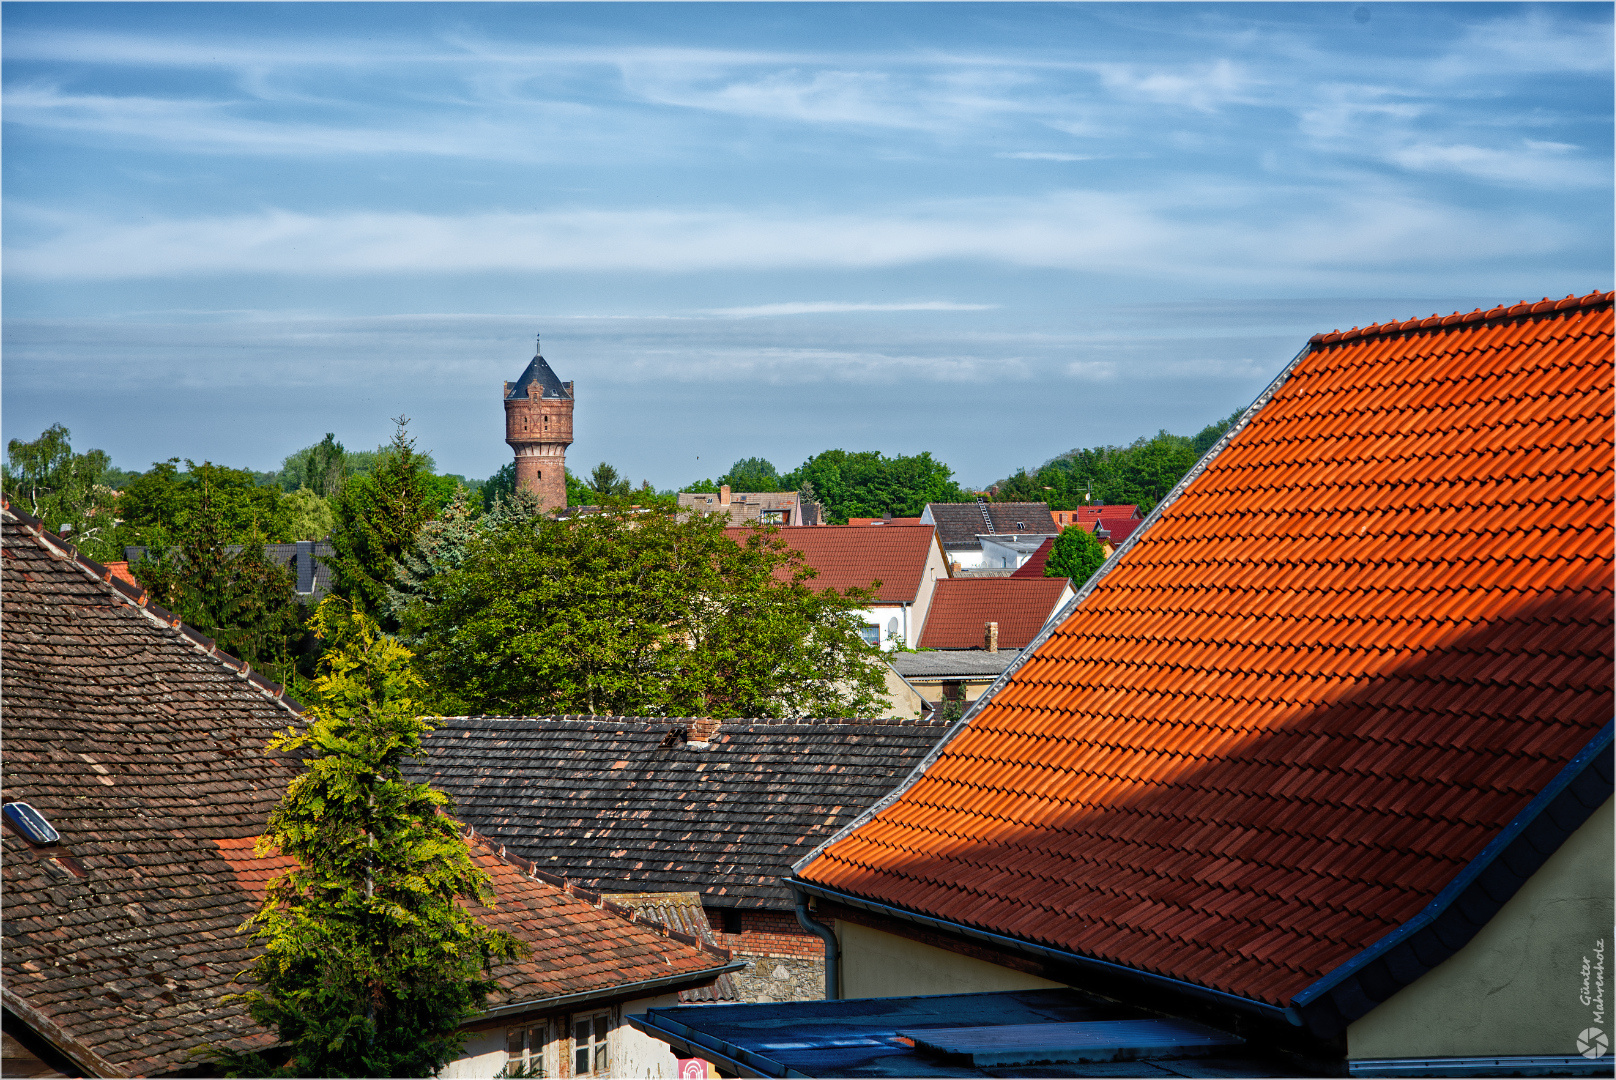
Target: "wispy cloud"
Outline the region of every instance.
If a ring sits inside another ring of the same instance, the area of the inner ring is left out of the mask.
[[[1609,161],[1601,165],[1585,158],[1572,157],[1578,148],[1573,145],[1550,142],[1523,141],[1515,146],[1506,148],[1423,142],[1392,149],[1386,154],[1389,160],[1407,169],[1426,172],[1445,172],[1485,181],[1530,187],[1555,188],[1606,185],[1610,182]]]
[[[1000,159],[1072,162],[1094,160],[1102,155],[1091,155],[1044,151],[1022,151],[1018,152],[1003,152],[993,155]]]
[[[329,276],[584,271],[690,272],[723,269],[872,269],[962,260],[1100,272],[1150,274],[1187,283],[1286,281],[1304,273],[1317,282],[1341,282],[1344,268],[1357,276],[1439,265],[1448,260],[1550,252],[1575,240],[1566,228],[1527,213],[1506,221],[1384,191],[1293,191],[1299,209],[1250,217],[1254,192],[1198,186],[1180,191],[1130,195],[1068,190],[1033,199],[958,200],[881,213],[801,213],[719,209],[702,211],[649,210],[456,215],[382,213],[302,214],[285,211],[130,223],[58,214],[41,239],[15,241],[6,251],[7,271],[15,277],[52,280],[141,279],[227,273]]]
[[[946,311],[982,311],[995,309],[999,305],[963,303],[948,301],[921,301],[893,303],[829,302],[788,302],[729,308],[707,309],[704,313],[732,318],[746,318],[811,314],[835,314],[865,312]]]

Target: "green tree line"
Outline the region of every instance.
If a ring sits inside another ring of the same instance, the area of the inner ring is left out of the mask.
[[[1142,513],[1147,512],[1170,491],[1204,453],[1211,448],[1244,412],[1242,408],[1191,436],[1174,435],[1164,430],[1125,446],[1112,445],[1074,449],[1051,459],[1035,470],[1023,469],[991,486],[994,500],[1045,502],[1053,509],[1070,510],[1088,503],[1137,504]]]

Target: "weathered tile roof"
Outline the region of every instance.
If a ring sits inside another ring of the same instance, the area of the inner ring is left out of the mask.
[[[1047,620],[1054,615],[1061,597],[1070,587],[1067,578],[1022,578],[1010,577],[938,580],[918,646],[923,649],[982,649],[985,622],[998,622],[998,645],[1019,650],[1029,644]]]
[[[1018,656],[1019,648],[1001,648],[998,652],[990,653],[983,650],[967,650],[963,649],[919,652],[895,652],[888,655],[888,661],[896,671],[910,681],[920,683],[962,679],[977,679],[997,677]]]
[[[539,866],[604,891],[698,891],[710,906],[783,907],[791,901],[778,880],[792,864],[886,792],[932,749],[945,727],[933,721],[724,721],[706,743],[699,741],[714,722],[639,718],[542,717],[538,718],[444,717],[426,743],[428,758],[411,767],[411,775],[452,795],[456,816]]]
[[[5,749],[0,775],[3,798],[33,804],[62,835],[60,845],[35,846],[8,827],[0,833],[6,906],[3,961],[5,1006],[98,1075],[149,1075],[196,1065],[188,1051],[201,1045],[262,1046],[272,1041],[238,1006],[220,1002],[253,954],[239,926],[253,912],[278,861],[252,858],[252,843],[295,771],[290,759],[261,750],[266,737],[298,720],[294,702],[131,589],[10,508],[0,513]],[[533,878],[487,843],[473,846],[479,863],[494,874],[502,904],[490,918],[539,945],[532,960],[499,972],[506,1000],[595,989],[605,984],[721,967],[724,959],[696,942],[670,941],[654,928],[638,926],[579,890]]]
[[[780,528],[779,538],[803,554],[805,561],[819,573],[809,583],[810,588],[843,590],[852,587],[868,587],[877,581],[876,603],[915,603],[922,584],[928,555],[935,541],[935,529],[929,525],[909,525],[878,528],[830,525]],[[742,544],[753,531],[744,527],[725,530]]]
[[[1012,535],[1017,534],[1054,534],[1060,531],[1046,503],[990,502],[984,501],[968,503],[929,503],[925,511],[938,530],[938,536],[945,550],[979,547],[978,536],[984,534]]]
[[[698,893],[693,892],[601,893],[604,901],[635,912],[651,922],[671,930],[677,930],[715,949],[719,949],[713,930]],[[742,997],[732,974],[725,973],[710,985],[680,991],[679,1000],[687,1003],[740,1002]]]
[[[1337,1030],[1460,946],[1611,790],[1613,485],[1612,307],[1609,293],[1317,337],[1131,546],[1123,549],[1069,616],[966,717],[929,767],[797,873],[818,886],[1278,1007],[1292,1006],[1315,1031]]]

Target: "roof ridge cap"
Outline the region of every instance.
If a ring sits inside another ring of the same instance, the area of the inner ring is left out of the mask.
[[[1595,291],[1580,297],[1571,295],[1559,300],[1552,300],[1546,297],[1537,302],[1522,302],[1511,305],[1499,305],[1485,311],[1479,308],[1467,313],[1454,312],[1445,316],[1436,315],[1374,324],[1365,327],[1312,335],[1309,345],[1318,346],[1418,330],[1497,321],[1569,310],[1590,309],[1612,304],[1616,293]]]
[[[248,662],[218,648],[217,642],[153,602],[147,590],[116,578],[106,566],[81,554],[74,545],[44,527],[40,520],[12,506],[8,500],[0,495],[0,516],[11,518],[38,544],[52,556],[67,562],[99,584],[110,587],[113,594],[155,624],[175,631],[197,651],[229,668],[236,677],[245,681],[256,691],[298,717],[302,717],[302,704],[288,694],[284,686],[269,680],[254,670]]]

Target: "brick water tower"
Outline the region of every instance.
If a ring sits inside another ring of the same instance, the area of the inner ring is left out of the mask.
[[[560,381],[536,348],[536,354],[518,381],[504,383],[504,405],[506,417],[506,441],[513,449],[515,457],[516,488],[534,491],[545,511],[566,507],[565,451],[572,441],[573,383]]]

